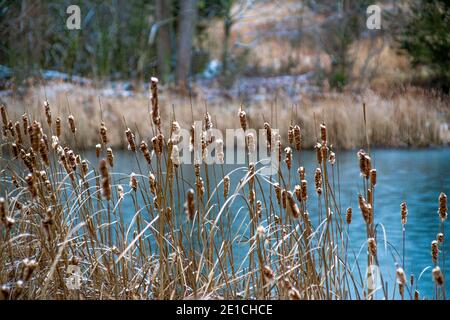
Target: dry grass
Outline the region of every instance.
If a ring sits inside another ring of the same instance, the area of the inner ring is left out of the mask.
[[[417,137],[404,131],[421,128],[420,113],[411,116],[410,101],[400,96],[392,98],[398,107],[376,96],[367,96],[366,120],[361,120],[361,107],[345,106],[347,99],[330,101],[318,108],[309,103],[299,109],[295,119],[288,108],[276,110],[266,118],[266,129],[293,124],[290,147],[273,135],[272,152],[280,150],[284,168],[273,176],[262,175],[260,164],[251,164],[226,173],[220,165],[194,165],[195,183],[183,180],[183,166],[177,166],[170,154],[177,128],[171,121],[172,117],[189,122],[195,115],[177,108],[174,116],[161,100],[152,99],[151,115],[145,111],[136,115],[137,106],[104,99],[103,120],[107,129],[102,135],[89,135],[100,127],[98,112],[81,114],[84,104],[70,102],[77,130],[70,129],[65,117],[54,112],[51,121],[38,122],[34,117],[45,118],[43,106],[29,115],[29,125],[23,127],[20,120],[2,108],[5,157],[1,159],[0,240],[0,297],[6,299],[177,299],[193,298],[214,299],[357,299],[390,298],[397,284],[402,298],[417,298],[412,286],[403,281],[402,270],[397,270],[398,279],[376,292],[367,287],[367,279],[348,263],[352,257],[347,252],[348,234],[351,227],[351,209],[341,213],[336,191],[330,183],[336,174],[335,162],[339,157],[330,144],[354,146],[363,141],[377,141],[377,132],[387,130],[385,138],[402,140]],[[378,265],[377,243],[382,241],[375,229],[377,216],[374,204],[377,177],[369,153],[360,150],[358,156],[364,193],[359,196],[359,207],[367,227],[367,265]],[[227,109],[228,118],[217,107],[208,109],[212,117],[203,114],[205,127],[234,125],[251,128],[263,125],[258,106],[242,109],[238,116],[235,108]],[[135,173],[114,172],[114,157],[108,147],[126,138],[140,169]],[[302,165],[293,163],[292,152],[300,153],[299,127],[302,141],[308,145],[315,142],[317,153],[317,167],[314,181],[306,181]],[[134,122],[151,132],[153,159],[146,162],[136,145],[141,137],[133,126]],[[443,238],[437,245],[434,274],[436,283],[435,298],[445,298],[444,276],[438,267],[444,249]],[[98,163],[87,163],[78,145],[87,137],[91,143],[100,143]],[[66,286],[68,266],[79,266],[83,274],[82,287],[74,290]],[[447,216],[447,197],[443,194],[435,199],[442,225]],[[55,117],[61,116],[65,140],[51,138],[55,131]],[[132,212],[124,212],[124,200],[133,202]],[[124,121],[132,128],[126,134],[118,128]],[[318,193],[318,203],[308,200],[307,194]],[[318,220],[310,218],[308,210],[317,213]],[[124,215],[134,216],[130,223],[125,222]],[[213,173],[217,167],[223,171],[219,177]],[[237,260],[238,250],[247,249]],[[12,123],[20,121],[16,131]],[[159,130],[159,116],[164,127]],[[164,131],[169,126],[176,131]],[[435,139],[434,134],[424,138]],[[285,129],[281,135],[289,136]]]

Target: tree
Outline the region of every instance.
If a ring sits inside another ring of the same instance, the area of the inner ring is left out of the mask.
[[[176,73],[176,82],[181,90],[187,90],[187,82],[191,66],[192,47],[197,17],[197,0],[183,0],[181,3],[178,30],[179,36],[177,50]]]
[[[171,1],[163,0],[156,0],[155,9],[155,13],[157,21],[157,41],[156,45],[157,49],[158,71],[159,77],[165,82],[170,74],[171,70],[172,46],[171,47],[172,26]]]
[[[450,0],[444,0],[432,1],[430,0],[423,0],[412,6],[412,17],[405,28],[403,33],[400,38],[401,47],[411,55],[413,66],[425,66],[431,71],[432,79],[434,83],[445,91],[449,91],[450,73]]]

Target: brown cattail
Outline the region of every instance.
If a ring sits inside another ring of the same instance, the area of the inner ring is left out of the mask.
[[[374,238],[369,238],[368,241],[368,250],[370,255],[374,257],[376,256],[377,252],[377,247],[376,242]]]
[[[41,139],[40,141],[39,150],[40,155],[42,159],[45,164],[45,165],[49,166],[50,164],[48,151],[47,146],[44,140],[45,139]]]
[[[16,143],[13,143],[11,144],[13,156],[14,158],[18,158],[19,154],[20,153],[19,148]]]
[[[441,192],[439,196],[439,208],[438,212],[442,223],[443,222],[447,219],[447,197],[445,193]]]
[[[113,153],[112,148],[108,147],[107,150],[107,160],[110,167],[114,167],[114,157]]]
[[[401,210],[401,221],[402,225],[406,225],[407,219],[407,214],[408,214],[406,202],[402,202],[400,206]]]
[[[300,211],[293,197],[293,195],[291,191],[286,191],[287,201],[289,205],[289,210],[294,218],[296,219],[299,217],[300,213]]]
[[[286,147],[285,150],[285,162],[288,168],[288,170],[290,170],[292,165],[292,149],[290,147]]]
[[[246,113],[242,108],[242,106],[239,112],[239,116],[241,127],[245,132],[247,129],[247,120]]]
[[[144,156],[149,166],[150,164],[151,166],[151,156],[147,143],[144,141],[142,141],[140,145],[140,149]]]
[[[34,151],[38,151],[41,137],[41,129],[40,124],[36,121],[34,121],[31,127],[32,128],[31,133],[30,140],[31,138],[31,145]]]
[[[322,144],[318,143],[316,143],[314,147],[316,151],[316,154],[317,162],[320,164],[318,165],[322,164],[323,159],[322,148]]]
[[[330,151],[329,155],[328,160],[332,166],[335,164],[336,158],[335,153],[332,151]]]
[[[288,130],[288,142],[291,146],[293,144],[294,140],[294,129],[293,125],[290,125],[290,126]]]
[[[303,201],[302,200],[301,195],[301,186],[299,185],[295,185],[294,188],[294,192],[296,197],[299,202]]]
[[[153,173],[151,171],[149,174],[149,178],[150,190],[153,195],[156,195],[157,188],[156,179]]]
[[[404,290],[406,282],[406,277],[404,272],[402,268],[398,267],[396,271],[397,284],[398,282],[400,296],[404,299]]]
[[[368,203],[366,201],[362,195],[360,193],[358,196],[358,204],[366,224],[372,224],[373,222],[372,206]]]
[[[106,145],[108,143],[107,128],[105,125],[105,124],[102,120],[101,122],[99,132],[101,144]]]
[[[274,281],[275,277],[274,273],[270,267],[268,266],[264,266],[262,269],[262,273],[264,278],[266,282],[271,283]]]
[[[88,173],[89,169],[89,166],[87,161],[86,160],[82,160],[84,161],[81,161],[81,169],[82,177],[85,178]]]
[[[442,244],[444,241],[444,234],[442,233],[438,233],[436,239],[438,242],[438,243]]]
[[[52,123],[52,119],[50,107],[48,100],[45,100],[44,102],[44,106],[46,118],[48,126],[51,127]]]
[[[299,167],[297,171],[298,171],[299,176],[300,180],[305,180],[305,169],[302,165],[301,167]]]
[[[0,222],[3,223],[4,223],[7,215],[6,209],[7,211],[5,200],[3,197],[0,197]]]
[[[159,110],[158,91],[158,87],[157,87],[159,79],[155,77],[151,77],[151,94],[152,114],[152,120],[154,124],[158,128],[160,128],[161,122]]]
[[[272,130],[270,124],[266,122],[264,122],[264,127],[266,132],[266,136],[267,144],[269,150],[271,149],[272,139]]]
[[[23,270],[21,279],[24,281],[29,281],[31,278],[34,271],[38,266],[37,260],[25,258],[22,262],[23,262],[24,268]]]
[[[132,188],[133,191],[136,191],[138,186],[138,182],[136,176],[136,175],[133,171],[130,175],[130,183],[129,183],[131,188]]]
[[[359,159],[360,171],[362,176],[367,178],[368,179],[370,175],[371,167],[371,159],[369,155],[365,153],[365,151],[361,149],[357,154]]]
[[[321,139],[322,143],[322,144],[326,145],[327,141],[327,130],[325,124],[322,123],[320,126]]]
[[[194,194],[194,190],[193,189],[189,189],[187,192],[187,194],[185,206],[187,216],[190,221],[191,221],[194,219],[195,213]]]
[[[103,196],[108,202],[111,198],[111,189],[109,171],[108,172],[107,162],[105,159],[101,159],[99,163],[99,168],[102,178],[102,188]]]
[[[288,295],[290,300],[300,300],[301,298],[299,291],[296,288],[292,287],[288,290]]]
[[[229,193],[230,183],[230,179],[228,175],[226,175],[223,179],[224,186],[224,190],[223,193],[224,191],[223,195],[224,193],[224,198],[227,198]]]
[[[25,178],[25,180],[28,186],[28,189],[33,198],[35,198],[37,195],[37,191],[34,181],[35,183],[33,175],[30,172]]]
[[[347,207],[346,214],[346,220],[347,224],[351,224],[352,220],[352,209],[350,206],[348,209]]]
[[[322,193],[322,173],[320,168],[317,168],[315,172],[315,176],[314,178],[315,182],[315,186],[317,194],[320,196]]]
[[[69,115],[68,117],[68,121],[70,129],[73,134],[75,134],[76,130],[76,127],[74,117],[73,115]]]
[[[280,206],[281,204],[281,196],[282,190],[279,184],[280,183],[274,183],[274,185],[277,201]]]
[[[61,135],[61,121],[60,117],[57,117],[55,121],[56,132],[56,136],[59,138]]]
[[[8,119],[6,110],[6,106],[2,104],[0,108],[1,112],[2,121],[3,125],[3,135],[6,136],[7,132],[8,123]]]
[[[377,181],[377,170],[375,169],[371,169],[370,172],[370,182],[373,187],[376,185]]]
[[[304,203],[308,198],[307,187],[307,180],[303,179],[304,180],[301,180],[301,199]]]
[[[284,188],[281,192],[281,199],[283,208],[286,209],[287,207],[287,192]]]
[[[432,271],[432,273],[434,280],[436,284],[436,285],[441,286],[444,284],[444,277],[439,266],[436,266]]]
[[[301,147],[301,131],[299,126],[297,125],[295,125],[293,129],[294,139],[295,149],[298,151],[300,151]]]
[[[21,131],[20,123],[18,122],[19,121],[15,122],[15,128],[16,138],[16,142],[18,145],[22,145],[23,141]]]
[[[439,252],[438,242],[437,240],[433,240],[431,244],[431,250],[432,262],[435,264],[437,264]]]
[[[101,153],[101,150],[102,148],[100,144],[97,144],[96,147],[96,156],[98,159]]]
[[[420,299],[420,295],[418,290],[415,290],[414,295],[414,300],[418,301]]]
[[[125,132],[128,143],[128,149],[132,151],[132,152],[136,152],[136,146],[134,136],[135,135],[131,132],[130,128],[127,128]]]

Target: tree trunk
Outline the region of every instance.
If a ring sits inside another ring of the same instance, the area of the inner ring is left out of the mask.
[[[172,26],[171,22],[167,20],[171,18],[171,2],[166,0],[156,0],[155,12],[156,16],[157,22],[161,24],[158,29],[157,34],[157,44],[156,42],[157,49],[158,71],[158,77],[164,82],[166,82],[168,77],[170,74],[170,65],[172,53],[171,42]]]
[[[187,90],[187,81],[191,67],[192,45],[195,30],[197,15],[197,0],[183,0],[181,3],[180,17],[178,26],[179,30],[179,35],[177,53],[176,76],[176,80],[177,84],[181,90]]]

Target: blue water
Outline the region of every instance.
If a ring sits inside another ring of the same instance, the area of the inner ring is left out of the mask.
[[[400,217],[400,202],[406,201],[408,208],[408,216],[406,228],[406,237],[404,269],[409,282],[409,275],[414,274],[415,282],[413,289],[417,288],[422,296],[432,297],[434,290],[434,286],[431,275],[431,268],[425,271],[419,281],[419,274],[431,265],[431,242],[440,230],[440,222],[437,211],[438,207],[438,197],[441,191],[450,195],[450,149],[441,149],[407,150],[371,150],[372,166],[377,169],[378,177],[375,191],[374,218],[377,225],[378,253],[384,280],[389,283],[389,292],[393,293],[396,263],[402,265],[403,250],[402,245],[402,229]],[[343,213],[350,205],[353,209],[353,220],[349,230],[349,248],[351,256],[360,254],[358,261],[363,272],[365,272],[366,242],[366,234],[365,225],[358,207],[357,196],[364,191],[355,150],[338,153],[334,176],[335,187],[340,191],[337,195]],[[313,224],[317,225],[317,212],[313,212],[317,206],[317,199],[314,190],[314,173],[316,166],[316,156],[314,151],[303,151],[295,159],[295,168],[302,164],[306,169],[306,177],[308,181],[309,210]],[[139,171],[135,158],[129,151],[116,152],[114,171],[128,173]],[[241,220],[249,218],[238,209],[243,205],[237,201],[231,208],[234,214],[242,215],[233,228],[233,232],[246,230],[239,229]],[[191,166],[182,166],[184,178],[188,184],[194,185],[195,177]],[[243,168],[231,175],[231,191],[233,191],[246,169]],[[134,213],[134,207],[129,199],[124,202],[125,213],[129,221]],[[225,174],[243,165],[225,165],[224,170]],[[296,168],[291,175],[291,186],[298,183]],[[128,184],[128,177],[121,180],[116,176],[116,183]],[[222,169],[216,166],[217,180],[221,179]],[[355,258],[349,257],[350,262],[356,272]],[[146,162],[139,156],[141,168],[146,168]],[[445,240],[445,251],[448,252],[450,242]],[[445,273],[449,274],[449,263],[445,263]],[[95,156],[90,155],[93,165],[96,164]],[[269,184],[263,184],[263,188],[268,192]],[[248,247],[243,245],[241,250],[248,250]],[[384,238],[387,242],[387,251],[384,245]],[[408,289],[405,296],[409,298]],[[336,170],[339,166],[339,176]],[[442,254],[440,264],[442,269]],[[210,177],[214,178],[210,170]]]

